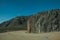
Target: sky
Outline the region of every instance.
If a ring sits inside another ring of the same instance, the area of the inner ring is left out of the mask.
[[[5,21],[10,20],[10,19],[15,17],[18,16],[27,16],[38,13],[39,12],[53,9],[60,9],[60,0],[0,0],[0,23],[4,22]]]

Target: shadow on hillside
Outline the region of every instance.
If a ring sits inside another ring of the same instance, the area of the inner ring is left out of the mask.
[[[12,32],[17,31],[22,31],[22,30],[9,30],[11,31],[3,30],[5,31],[0,31],[0,33]],[[23,31],[27,31],[28,30],[24,30]],[[26,33],[28,32],[24,32]]]

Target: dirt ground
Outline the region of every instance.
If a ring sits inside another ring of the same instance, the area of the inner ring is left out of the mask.
[[[26,33],[26,31],[16,31],[12,32],[0,33],[0,40],[60,40],[60,32],[56,32],[44,33],[36,34],[38,33]]]

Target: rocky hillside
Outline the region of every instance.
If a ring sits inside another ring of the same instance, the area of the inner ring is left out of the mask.
[[[28,17],[26,16],[19,16],[17,17],[12,19],[8,21],[4,22],[0,24],[0,32],[12,31],[19,30],[26,30],[27,21]]]
[[[39,13],[29,16],[20,16],[13,18],[12,19],[7,21],[0,24],[0,32],[12,31],[21,30],[26,30],[27,28],[27,24],[28,26],[27,22],[28,20],[31,28],[32,29],[27,29],[31,31],[29,32],[39,32],[39,30],[43,32],[47,32],[56,31],[60,31],[60,10],[58,9],[53,9],[55,10],[50,10],[42,12],[37,12]],[[40,24],[40,28],[39,26]]]
[[[28,19],[30,29],[28,29],[30,33],[31,32],[39,32],[37,33],[43,32],[47,32],[56,31],[60,31],[60,10],[58,9],[54,9],[56,10],[51,10],[43,12],[39,12],[38,14],[31,16],[29,20]]]

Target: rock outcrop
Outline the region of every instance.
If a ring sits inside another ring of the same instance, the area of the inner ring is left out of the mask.
[[[53,10],[42,12],[39,13],[30,17],[27,23],[28,23],[28,27],[27,25],[28,29],[28,32],[38,33],[43,32],[49,32],[53,31],[51,32],[56,31],[60,31],[60,10],[58,9],[54,10]]]

